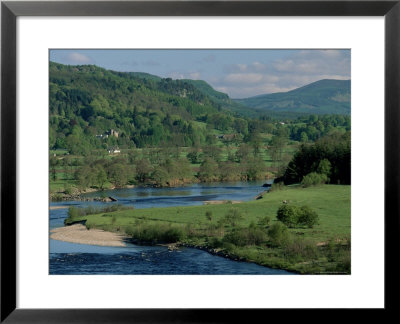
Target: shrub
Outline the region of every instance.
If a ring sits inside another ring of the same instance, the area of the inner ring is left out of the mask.
[[[223,241],[222,248],[226,250],[229,253],[231,253],[235,251],[236,247],[235,245],[229,242]]]
[[[259,245],[263,243],[267,240],[267,237],[265,232],[259,228],[255,227],[249,227],[249,228],[247,231],[247,244],[250,245]]]
[[[70,208],[69,206],[68,214],[68,218],[70,218],[72,220],[80,216],[80,212],[79,212],[78,208],[71,206]]]
[[[223,239],[224,242],[227,242],[233,244],[233,245],[242,247],[246,245],[247,245],[247,237],[245,232],[240,230],[235,230],[225,235],[225,237]]]
[[[351,273],[351,254],[350,250],[343,250],[339,258],[338,257],[338,262],[336,267],[336,271],[340,272]]]
[[[289,237],[289,233],[287,227],[283,224],[279,222],[278,222],[271,225],[267,232],[271,243],[274,245],[282,245],[286,243],[288,241]]]
[[[300,226],[307,226],[311,228],[318,223],[318,216],[316,212],[312,210],[309,206],[306,205],[299,207],[286,204],[278,208],[277,214],[277,219],[289,227]]]
[[[311,228],[318,223],[319,218],[316,212],[312,210],[309,206],[303,206],[298,209],[299,214],[297,224],[300,225],[307,226]]]
[[[265,216],[262,218],[261,217],[260,224],[264,226],[269,226],[269,225],[271,221],[271,217],[267,215]]]
[[[279,208],[277,212],[277,219],[289,227],[292,227],[297,224],[298,220],[298,215],[299,215],[298,211],[298,207],[286,204],[285,204],[280,207]]]
[[[212,237],[210,238],[209,238],[208,242],[209,246],[213,248],[217,248],[222,246],[222,241],[216,237]]]
[[[75,192],[74,191],[72,187],[66,187],[64,190],[65,194],[70,195],[71,195]]]
[[[55,194],[50,197],[52,199],[50,200],[56,202],[60,201],[63,201],[63,195],[57,193]]]
[[[174,226],[174,227],[169,224],[160,224],[156,225],[145,224],[134,227],[129,227],[125,230],[127,234],[132,236],[132,238],[142,242],[148,242],[157,243],[161,242],[166,243],[174,243],[179,241],[183,239],[185,235],[184,231],[182,228]]]
[[[263,243],[267,240],[267,236],[265,232],[259,228],[253,223],[247,228],[241,229],[236,229],[229,233],[223,238],[223,242],[227,242],[235,245],[241,247],[248,245],[259,245]]]
[[[303,178],[301,183],[303,187],[317,186],[328,182],[329,180],[327,175],[314,172],[312,172],[303,177]]]
[[[161,240],[167,243],[172,243],[177,242],[183,239],[184,237],[184,232],[181,228],[175,227],[169,227],[171,228],[167,229],[163,235]]]
[[[64,221],[64,225],[70,224],[70,223],[74,222],[76,218],[80,216],[79,209],[75,207],[71,206],[68,210],[68,216]]]
[[[315,244],[310,241],[303,239],[299,238],[295,238],[295,239],[288,241],[285,247],[285,254],[290,258],[293,260],[297,261],[306,260],[314,260],[318,258],[318,250]]]
[[[225,219],[227,223],[231,224],[232,227],[236,226],[240,219],[244,218],[243,217],[239,209],[235,208],[231,208],[225,216],[224,219]]]

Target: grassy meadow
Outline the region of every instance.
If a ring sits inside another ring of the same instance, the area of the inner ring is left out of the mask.
[[[304,188],[299,185],[293,185],[280,188],[264,194],[261,199],[235,204],[229,201],[222,204],[180,207],[112,210],[119,209],[97,210],[85,213],[79,213],[75,210],[70,211],[66,224],[85,220],[87,228],[96,228],[125,233],[137,242],[146,244],[165,243],[199,247],[227,257],[300,273],[316,274],[327,273],[350,273],[350,185],[326,185]],[[318,222],[311,227],[302,225],[287,227],[277,219],[277,211],[284,203],[290,206],[301,206],[306,205],[318,214]]]

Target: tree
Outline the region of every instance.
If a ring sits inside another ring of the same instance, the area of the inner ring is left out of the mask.
[[[327,178],[326,172],[329,170],[329,177],[328,182],[333,183],[350,184],[351,180],[351,149],[350,132],[342,133],[335,132],[319,139],[312,145],[302,144],[289,163],[283,176],[279,181],[284,181],[285,185],[296,183],[300,183],[304,177],[313,172],[318,173],[318,171],[323,172]],[[322,162],[321,166],[318,164],[326,158],[327,161]],[[330,163],[330,169],[328,162]]]
[[[250,155],[251,149],[249,145],[245,143],[242,143],[236,152],[235,155],[238,162],[240,162],[246,157]]]
[[[269,145],[270,145],[269,151],[273,162],[277,162],[281,160],[282,158],[283,150],[287,143],[287,137],[283,136],[274,135],[271,140]]]
[[[246,135],[248,134],[248,122],[244,119],[239,118],[235,118],[233,125],[233,127],[236,131],[237,132],[241,134]]]
[[[108,179],[107,180],[107,176],[106,172],[102,166],[98,166],[96,171],[95,180],[98,187],[102,190],[104,189],[104,186]]]
[[[50,156],[50,161],[49,161],[51,173],[52,179],[54,181],[56,181],[57,177],[56,171],[56,167],[58,164],[58,159],[56,157],[52,156],[51,158]]]
[[[206,158],[202,163],[199,170],[198,174],[198,178],[203,182],[217,181],[219,177],[218,166],[218,165],[214,159],[210,158]]]
[[[328,179],[329,182],[329,177],[331,173],[331,164],[329,160],[327,159],[322,159],[319,163],[317,168],[317,172],[320,174],[326,175],[326,176]]]
[[[262,140],[259,132],[251,132],[246,138],[247,142],[250,144],[253,149],[253,154],[256,155],[260,152],[260,149],[262,145]]]
[[[321,174],[316,172],[312,172],[303,177],[301,183],[303,187],[318,186],[328,182],[330,180],[329,179],[326,174]]]
[[[187,159],[193,164],[201,163],[200,162],[200,154],[199,150],[195,149],[193,150],[187,154]]]
[[[308,142],[308,137],[307,133],[303,131],[304,132],[301,132],[300,136],[300,140],[303,144],[304,143]]]
[[[112,163],[108,168],[108,177],[111,183],[116,187],[122,187],[127,184],[128,180],[128,171],[129,173],[128,167],[126,164],[118,163]]]
[[[136,164],[136,177],[139,182],[144,183],[149,177],[152,170],[152,168],[150,163],[147,158],[143,158],[139,160],[138,160]]]
[[[265,164],[262,158],[258,156],[257,157],[253,156],[252,156],[242,160],[242,163],[245,169],[245,173],[248,180],[255,180],[263,178],[264,174],[265,174],[266,168]]]
[[[215,160],[216,161],[220,161],[222,152],[222,149],[219,147],[215,145],[211,145],[204,147],[204,148],[203,152],[206,157],[209,157]]]

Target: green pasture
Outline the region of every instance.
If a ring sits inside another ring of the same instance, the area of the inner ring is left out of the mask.
[[[185,234],[178,242],[202,246],[210,246],[212,242],[218,242],[217,247],[231,255],[264,265],[286,269],[302,273],[324,273],[342,268],[340,262],[349,262],[349,255],[351,227],[350,206],[350,186],[338,185],[325,185],[318,187],[303,188],[299,186],[292,186],[269,193],[264,194],[262,199],[236,204],[229,202],[222,204],[181,207],[153,208],[127,210],[77,217],[70,221],[77,221],[86,220],[87,228],[99,228],[110,231],[128,232],[144,226],[163,227],[168,226],[182,230]],[[236,231],[246,231],[250,228],[255,228],[267,235],[269,228],[279,222],[276,217],[277,211],[284,201],[289,204],[299,206],[307,205],[317,212],[319,219],[318,224],[312,228],[304,227],[288,228],[292,242],[289,250],[288,245],[275,246],[268,244],[268,240],[264,243],[241,246],[224,243],[224,237]],[[231,210],[236,210],[241,216],[234,225],[224,220]],[[299,258],[287,253],[299,250]],[[341,242],[346,242],[347,246],[344,253]],[[265,217],[269,218],[269,224],[262,223]],[[306,253],[308,249],[312,251],[312,258]],[[346,268],[346,274],[350,271]]]

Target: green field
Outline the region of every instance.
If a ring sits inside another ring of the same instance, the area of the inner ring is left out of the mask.
[[[223,204],[182,207],[156,208],[127,210],[84,216],[74,216],[66,221],[71,222],[85,220],[88,228],[99,228],[110,231],[124,232],[141,241],[156,243],[177,243],[206,248],[221,254],[247,261],[255,262],[262,265],[279,268],[301,273],[350,273],[350,186],[332,185],[324,185],[317,187],[303,188],[299,186],[292,186],[272,192],[264,194],[262,199],[236,204],[229,202]],[[283,240],[274,238],[271,229],[279,222],[276,217],[278,208],[283,205],[284,200],[288,205],[299,206],[308,205],[319,215],[319,223],[311,228],[300,226],[288,229]],[[234,214],[239,217],[227,217]]]

